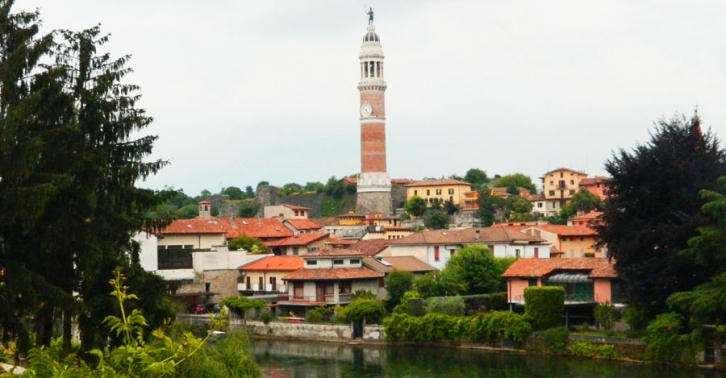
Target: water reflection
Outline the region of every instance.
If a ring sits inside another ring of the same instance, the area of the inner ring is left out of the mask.
[[[253,344],[254,355],[266,378],[317,378],[432,377],[572,377],[697,378],[726,378],[725,373],[703,370],[677,369],[651,365],[632,364],[620,362],[579,359],[455,349],[348,345],[344,344],[286,341],[256,340]]]

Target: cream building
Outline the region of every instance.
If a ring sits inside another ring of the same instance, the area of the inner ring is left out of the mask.
[[[472,191],[472,185],[462,181],[450,179],[439,179],[437,180],[427,180],[419,181],[406,185],[406,199],[407,201],[416,196],[423,198],[427,203],[431,203],[435,198],[443,202],[450,201],[462,208],[465,208],[466,193]]]

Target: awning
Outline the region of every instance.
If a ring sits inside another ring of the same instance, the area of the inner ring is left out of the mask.
[[[593,281],[589,279],[587,274],[577,273],[560,273],[551,276],[547,278],[547,281],[553,283],[592,283]]]

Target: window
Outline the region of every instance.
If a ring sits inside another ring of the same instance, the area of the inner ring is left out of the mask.
[[[349,294],[352,292],[351,281],[341,281],[339,284],[339,293],[344,294]]]
[[[292,248],[292,253],[294,256],[298,256],[299,254],[299,248],[296,246]]]
[[[538,248],[539,247],[534,247],[534,257],[537,258],[539,257]]]
[[[528,282],[528,286],[537,286],[537,279],[529,279]]]
[[[309,251],[311,252],[315,252],[319,250],[319,247],[315,246],[312,247],[311,246]]]
[[[521,250],[519,249],[515,249],[515,257],[519,258],[520,256],[521,258]]]
[[[442,189],[437,189],[435,190],[436,194],[437,195],[441,195],[442,193]]]
[[[350,264],[353,265],[360,264],[360,259],[350,259]]]
[[[304,286],[303,282],[294,282],[293,285],[293,297],[296,299],[300,299],[304,298]]]
[[[378,287],[383,288],[381,287],[385,287],[384,280],[385,279],[381,278],[378,281]]]
[[[277,290],[276,283],[276,277],[270,277],[270,282],[272,291],[276,291]]]
[[[489,253],[493,255],[494,253],[494,245],[487,245],[488,249],[489,249]]]
[[[574,180],[570,180],[571,185],[574,185]]]
[[[543,206],[542,202],[538,202],[537,205],[538,208],[542,208],[542,204]]]
[[[334,265],[340,265],[344,264],[344,260],[342,259],[334,259],[333,262]]]
[[[317,260],[306,260],[306,265],[311,266],[313,266],[317,265]]]
[[[430,190],[428,189],[427,188],[426,193],[427,196],[430,195]]]
[[[554,181],[551,180],[550,182],[550,186],[553,186],[554,185]]]
[[[258,279],[258,290],[260,291],[264,291],[264,280],[262,276],[261,275]]]
[[[555,191],[554,190],[550,190],[548,193],[549,196],[553,196],[555,195]]]
[[[414,190],[414,196],[417,196],[417,190]]]
[[[439,248],[440,247],[436,246],[434,248],[434,261],[439,261],[440,259],[439,252]]]
[[[450,249],[450,257],[454,257],[456,253],[456,250],[454,249]]]
[[[560,172],[560,177],[563,177],[563,172]]]
[[[569,189],[569,194],[572,195],[575,193],[575,190],[571,189],[570,191]]]
[[[454,194],[454,190],[455,189],[452,188],[448,189],[448,193],[449,195],[453,195]]]

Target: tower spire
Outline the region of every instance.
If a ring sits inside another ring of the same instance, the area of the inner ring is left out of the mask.
[[[386,167],[385,108],[385,91],[387,87],[384,77],[384,57],[380,40],[372,24],[373,18],[372,8],[369,12],[369,24],[364,38],[359,56],[360,64],[360,79],[358,85],[360,96],[361,148],[361,172],[357,187],[357,209],[359,213],[381,212],[387,214],[392,214],[391,183]]]

